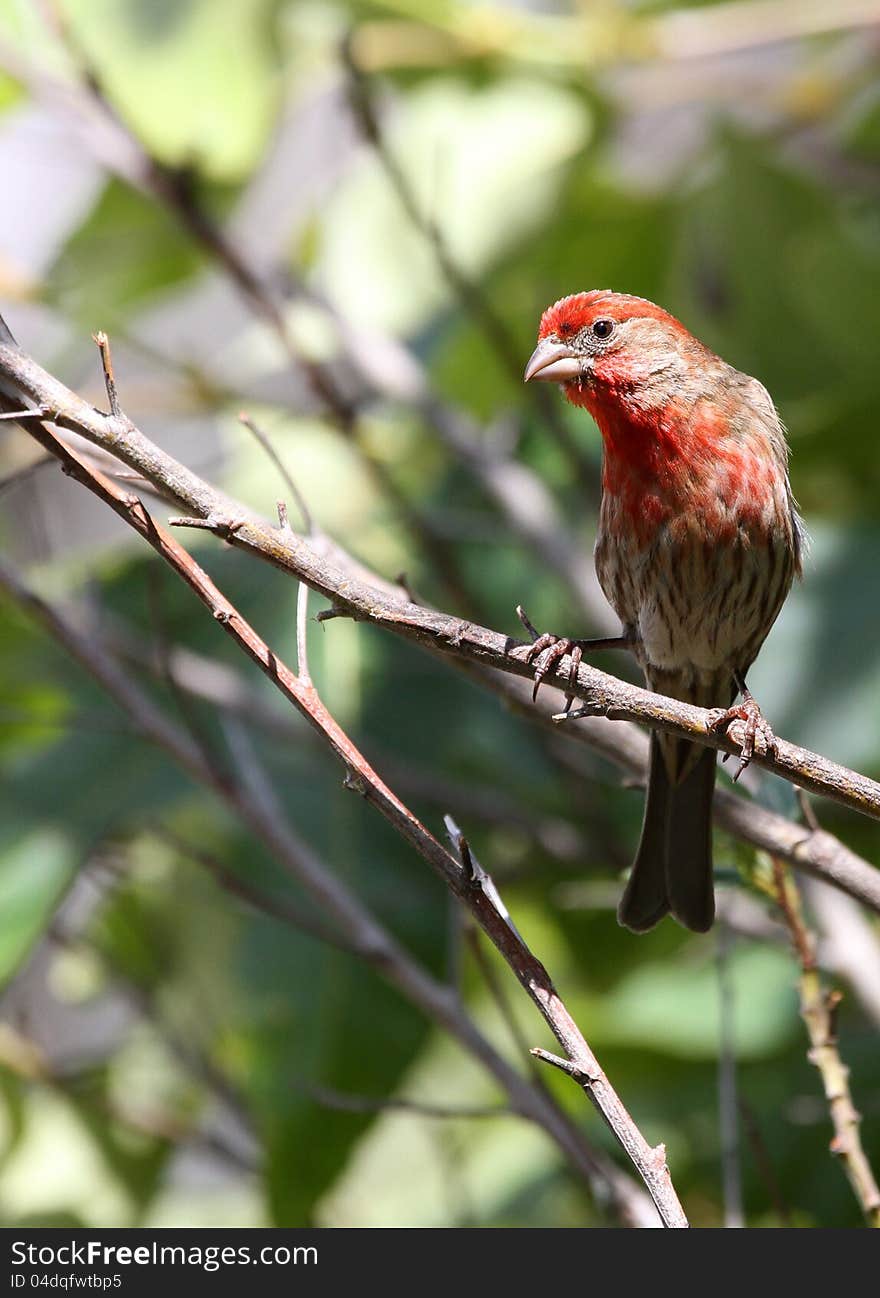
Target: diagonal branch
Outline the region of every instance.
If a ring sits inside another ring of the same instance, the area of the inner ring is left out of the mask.
[[[368,908],[338,879],[297,835],[286,821],[274,817],[264,804],[239,784],[224,782],[185,733],[165,717],[94,636],[87,635],[23,583],[16,573],[0,560],[0,589],[27,611],[95,679],[133,721],[142,735],[170,755],[195,781],[210,790],[267,847],[281,866],[293,876],[339,935],[333,944],[343,946],[370,966],[481,1063],[506,1092],[512,1110],[544,1129],[573,1167],[601,1197],[608,1198],[623,1221],[632,1226],[653,1226],[658,1220],[648,1197],[602,1152],[591,1147],[550,1097],[530,1084],[500,1056],[463,1009],[456,994],[425,971],[379,923]],[[292,917],[282,909],[275,917],[290,923]]]
[[[0,390],[19,410],[23,401],[50,413],[52,424],[78,433],[144,476],[163,495],[186,507],[190,515],[178,524],[201,527],[291,573],[330,599],[333,614],[373,623],[435,651],[530,679],[534,669],[517,653],[522,643],[490,629],[412,604],[345,571],[292,532],[275,528],[228,497],[156,446],[126,417],[102,414],[46,372],[16,346],[0,341]],[[712,712],[655,694],[581,663],[575,681],[569,685],[570,658],[564,657],[547,678],[570,691],[582,704],[581,713],[639,722],[732,754],[740,753],[745,723],[735,721],[724,736],[711,728]],[[755,754],[754,762],[801,787],[873,817],[880,818],[880,783],[782,739],[774,753]],[[66,462],[68,471],[87,485],[92,476],[85,465],[62,446],[43,417],[23,418],[20,422],[48,450]],[[873,898],[880,910],[880,874]]]

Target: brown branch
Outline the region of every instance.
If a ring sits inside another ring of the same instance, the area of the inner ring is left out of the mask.
[[[541,1048],[534,1048],[531,1053],[537,1058],[560,1070],[575,1081],[593,1102],[597,1104],[597,1090],[603,1086],[604,1076],[600,1070],[596,1072],[596,1062],[590,1054],[569,1054],[565,1059]],[[665,1147],[662,1143],[652,1148],[646,1145],[643,1154],[645,1161],[641,1172],[656,1202],[656,1196],[662,1194],[669,1179]]]
[[[322,736],[346,768],[348,781],[415,847],[471,912],[509,964],[541,1012],[563,1049],[589,1069],[596,1080],[589,1095],[642,1177],[666,1226],[686,1226],[687,1222],[669,1179],[599,1066],[540,962],[531,954],[488,889],[476,886],[459,864],[384,783],[329,714],[312,685],[300,680],[283,664],[176,540],[155,523],[141,502],[86,465],[44,425],[40,426],[40,442],[58,456],[66,470],[114,510],[186,581],[221,626]],[[361,951],[380,949],[380,967],[395,953],[398,967],[402,953],[350,895],[343,900],[338,894],[333,897],[336,918],[362,934]],[[240,784],[222,787],[223,797],[266,836],[266,810],[260,799],[248,799]],[[216,789],[222,780],[187,739],[174,745],[190,772]],[[317,867],[303,872],[301,846],[293,854],[302,881],[325,897],[327,881],[316,879]],[[31,594],[24,597],[43,622],[58,630],[59,619]],[[79,645],[78,657],[90,666],[88,643]],[[15,582],[6,572],[3,584],[15,592]],[[271,815],[272,837],[278,839],[278,827]],[[157,733],[156,719],[149,721],[154,737]],[[114,666],[118,694],[120,670]]]
[[[0,341],[0,389],[19,406],[23,397],[52,412],[54,425],[75,431],[141,474],[165,498],[171,498],[191,512],[190,524],[202,526],[301,579],[331,600],[331,612],[376,624],[459,661],[531,679],[532,668],[514,652],[520,643],[496,632],[407,602],[389,583],[382,588],[363,579],[363,570],[339,566],[340,551],[325,555],[288,530],[274,528],[212,486],[149,441],[129,420],[101,414],[37,365],[16,346]],[[653,694],[582,663],[572,692],[597,717],[635,720],[734,754],[739,752],[744,724],[735,722],[724,737],[711,728],[712,712]],[[815,793],[819,793],[870,816],[880,817],[880,786],[875,781],[781,739],[774,754],[756,754],[755,763]],[[841,849],[835,839],[795,829],[797,842],[811,838],[810,868],[880,912],[880,874]],[[43,421],[29,417],[24,427],[61,460],[70,455]],[[756,810],[743,801],[719,798],[719,805],[731,822],[751,819]],[[549,679],[567,687],[569,658],[557,664]],[[83,473],[88,486],[89,469],[73,456]],[[77,477],[77,469],[67,462],[68,471]]]
[[[49,376],[19,350],[0,343],[0,376],[54,414],[53,423],[77,432],[108,451],[195,512],[194,517],[174,520],[177,524],[203,527],[291,572],[330,599],[336,614],[373,622],[428,647],[524,677],[532,677],[532,666],[512,651],[523,648],[520,641],[432,610],[395,600],[339,570],[296,536],[284,535],[238,505],[153,445],[128,421],[102,415]],[[660,696],[582,664],[572,690],[587,714],[638,721],[735,755],[740,751],[745,723],[735,721],[725,737],[711,729],[712,712]],[[781,739],[774,754],[755,754],[755,762],[804,788],[880,819],[880,783]],[[551,675],[558,684],[567,684],[570,662],[566,656]],[[28,431],[40,441],[44,438],[39,421],[27,420]]]
[[[773,860],[773,875],[777,901],[784,916],[801,969],[799,981],[800,1012],[806,1026],[810,1044],[808,1058],[820,1074],[835,1135],[831,1143],[831,1152],[840,1158],[851,1186],[869,1225],[880,1229],[880,1191],[861,1142],[859,1127],[861,1118],[853,1103],[849,1083],[849,1070],[843,1063],[838,1048],[836,1022],[841,993],[824,988],[816,964],[814,938],[804,922],[798,889],[780,861]]]

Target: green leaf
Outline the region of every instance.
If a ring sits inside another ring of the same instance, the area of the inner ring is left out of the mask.
[[[277,108],[278,90],[273,23],[277,0],[150,0],[74,0],[66,5],[74,31],[93,64],[103,88],[115,109],[154,155],[168,165],[195,166],[204,176],[220,181],[240,180],[254,165],[262,151]]]
[[[718,1053],[720,1037],[718,970],[711,960],[698,965],[691,960],[680,959],[659,964],[643,964],[628,974],[597,1004],[589,1017],[596,1040],[645,1047],[665,1054],[693,1059],[714,1059]],[[737,947],[731,955],[729,971],[732,987],[737,1058],[746,1059],[770,1055],[789,1043],[800,1031],[792,959],[781,951],[749,945]]]
[[[154,297],[191,276],[203,263],[203,258],[190,239],[165,209],[118,181],[111,179],[82,225],[67,242],[47,277],[47,296],[85,328],[105,327],[111,331],[127,319],[129,312],[144,307]]]
[[[75,864],[75,852],[60,830],[47,828],[30,831],[0,847],[0,913],[4,917],[0,929],[0,985],[4,984],[15,972],[33,944],[44,930],[63,890],[69,881]],[[13,809],[7,805],[2,813],[6,831],[16,823]]]

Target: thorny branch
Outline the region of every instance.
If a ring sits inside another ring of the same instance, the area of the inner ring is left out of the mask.
[[[579,1174],[629,1225],[652,1226],[658,1220],[649,1200],[602,1152],[593,1149],[550,1098],[525,1081],[494,1049],[463,1010],[456,994],[433,978],[388,934],[369,911],[270,807],[241,784],[222,779],[184,732],[158,711],[150,698],[120,667],[95,636],[83,634],[57,610],[27,587],[12,570],[0,561],[0,588],[21,605],[88,671],[132,719],[143,736],[167,752],[195,780],[212,791],[270,851],[282,867],[295,878],[335,932],[332,941],[365,962],[472,1054],[505,1089],[512,1109],[543,1128]],[[272,913],[278,919],[291,923],[300,916],[285,905]],[[265,898],[248,888],[247,902],[262,908]]]

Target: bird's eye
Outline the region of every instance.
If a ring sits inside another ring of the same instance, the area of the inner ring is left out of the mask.
[[[609,319],[603,318],[595,321],[592,326],[592,331],[596,337],[603,340],[609,337],[613,331],[614,327],[614,321]]]

